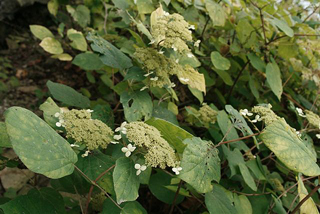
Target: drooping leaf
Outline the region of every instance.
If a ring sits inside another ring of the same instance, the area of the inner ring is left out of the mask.
[[[219,182],[220,178],[220,160],[218,154],[218,149],[213,148],[213,144],[195,137],[193,138],[184,140],[184,142],[187,146],[184,151],[181,162],[182,171],[178,177],[180,178],[189,184],[199,192],[204,193],[208,192],[212,190],[212,186],[211,181],[214,180]]]
[[[256,69],[263,72],[264,71],[265,71],[266,66],[264,62],[257,56],[255,55],[257,54],[252,53],[248,53],[247,55],[249,59],[252,66]]]
[[[56,122],[58,122],[58,118],[54,117],[55,113],[60,112],[60,110],[59,106],[55,103],[51,97],[49,97],[44,103],[40,105],[39,109],[43,111],[43,116],[45,121],[52,127],[56,127]]]
[[[320,174],[320,169],[316,162],[312,153],[292,129],[285,121],[283,118],[274,122],[266,127],[263,132],[260,136],[260,138],[264,143],[277,157],[280,161],[290,169],[297,172],[300,172],[308,176],[315,176]]]
[[[87,37],[88,40],[93,42],[91,45],[92,49],[102,55],[100,58],[102,62],[106,65],[114,68],[123,69],[131,67],[132,65],[131,59],[128,57],[117,48],[110,43],[99,36],[94,35],[90,32]]]
[[[57,0],[50,0],[47,5],[48,10],[50,13],[51,14],[54,16],[56,16],[59,8],[59,1]]]
[[[72,62],[74,64],[85,70],[98,70],[102,68],[104,66],[98,55],[93,53],[81,53],[76,56]]]
[[[77,6],[77,7],[72,15],[72,16],[77,23],[82,27],[85,28],[89,23],[90,25],[90,11],[85,5],[81,5],[81,4]]]
[[[146,123],[155,127],[160,131],[163,138],[168,141],[168,143],[174,147],[177,151],[178,153],[182,153],[183,152],[185,147],[186,147],[185,143],[183,142],[184,140],[189,138],[193,138],[193,135],[178,126],[175,125],[169,122],[159,118],[152,118],[145,122]]]
[[[229,60],[226,58],[222,56],[221,55],[219,52],[215,51],[212,51],[210,56],[211,58],[211,60],[213,64],[217,69],[222,70],[227,70],[229,69],[231,65]]]
[[[245,164],[242,163],[238,165],[240,170],[240,172],[245,182],[253,191],[257,191],[257,187],[253,178],[252,175],[251,175],[249,170]]]
[[[49,37],[45,37],[47,38],[44,38],[40,44],[40,45],[43,49],[49,53],[54,54],[62,54],[63,52],[63,50],[60,42],[54,38]]]
[[[212,0],[206,0],[205,3],[206,10],[207,10],[212,21],[214,26],[224,26],[225,24],[226,18],[226,14],[222,6],[219,5],[219,4]]]
[[[59,193],[54,190],[50,188],[43,188],[39,190],[35,189],[30,190],[27,195],[23,195],[19,196],[13,200],[6,203],[0,206],[0,207],[4,212],[6,214],[22,214],[20,213],[27,214],[41,214],[39,213],[54,214],[60,213],[62,214],[66,213],[64,206],[64,202],[62,197]]]
[[[127,92],[123,92],[120,96],[120,102],[122,103],[124,110],[125,117],[127,121],[131,122],[139,120],[144,119],[146,120],[150,118],[152,114],[153,105],[151,99],[150,95],[145,91],[139,91],[137,92],[133,92],[129,93]]]
[[[313,199],[311,197],[305,201],[300,208],[300,213],[305,214],[319,214],[318,208],[317,207]],[[300,202],[309,194],[302,181],[300,175],[298,178],[298,190],[300,201]]]
[[[287,36],[292,37],[294,36],[294,32],[288,25],[286,21],[275,18],[274,18],[270,20],[271,23],[276,26],[287,35]]]
[[[165,187],[171,184],[171,176],[167,174],[162,171],[159,171],[155,174],[151,175],[151,177],[149,183],[149,188],[152,194],[159,200],[167,204],[172,204],[175,196],[175,192],[172,191]],[[178,195],[176,200],[176,204],[178,204],[182,202],[184,198],[183,196],[179,195]],[[175,185],[176,187],[178,186],[176,185]]]
[[[81,94],[70,87],[62,84],[56,83],[53,82],[49,80],[47,83],[47,87],[48,87],[50,92],[55,99],[64,103],[68,105],[77,107],[82,108],[88,108],[90,105],[90,100],[86,97]]]
[[[82,51],[86,51],[87,49],[87,43],[82,33],[83,32],[78,31],[74,29],[69,29],[67,32],[67,37],[73,42],[69,45],[75,49]]]
[[[21,160],[31,171],[42,174],[50,178],[60,178],[72,173],[74,169],[74,165],[77,161],[77,157],[75,153],[71,148],[69,143],[63,138],[46,123],[32,112],[26,109],[19,107],[10,107],[5,113],[6,124],[9,137],[15,152]]]
[[[219,185],[214,185],[212,191],[205,194],[205,203],[207,207],[210,214],[238,214],[237,210],[236,209],[233,205],[227,194],[225,189]]]
[[[268,84],[269,84],[272,91],[277,97],[280,101],[283,90],[282,85],[281,74],[278,66],[276,62],[274,60],[272,63],[268,63],[266,67],[266,75]]]
[[[12,146],[10,142],[9,135],[8,137],[6,126],[4,122],[0,122],[0,148],[3,147],[11,148]]]
[[[50,30],[43,26],[39,25],[31,25],[29,26],[32,33],[35,37],[41,40],[43,40],[45,38],[49,37],[54,38],[54,36]]]
[[[220,70],[218,69],[214,69],[214,70],[224,82],[226,84],[230,86],[233,85],[233,81],[231,77],[227,71]]]
[[[139,179],[139,178],[136,174],[136,170],[134,167],[134,162],[129,158],[124,157],[117,159],[115,168],[113,174],[114,189],[116,194],[117,202],[118,203],[120,204],[127,201],[133,201],[137,199],[138,197],[138,192],[140,184]]]

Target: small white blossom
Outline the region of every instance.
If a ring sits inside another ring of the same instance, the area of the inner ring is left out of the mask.
[[[132,152],[137,148],[131,145],[133,144],[128,144],[128,146],[127,147],[123,147],[121,150],[124,154],[125,152],[125,156],[128,157],[130,156]]]
[[[127,124],[127,122],[123,122],[120,127],[116,128],[115,131],[116,132],[121,132],[122,134],[126,134],[127,132],[126,133],[127,129],[125,127]],[[119,139],[121,139],[121,134],[120,137]]]
[[[89,156],[87,155],[91,152],[88,150],[83,154],[81,155],[83,158]]]
[[[302,109],[297,107],[296,108],[297,113],[298,111],[298,115],[302,117],[306,117],[306,115],[304,114]]]
[[[60,122],[56,122],[56,126],[59,127],[63,126],[62,125]]]
[[[250,121],[253,123],[257,123],[257,122],[262,120],[260,117],[260,115],[256,115],[254,120]]]
[[[122,138],[121,134],[117,135],[114,135],[114,137],[112,137],[116,140],[120,140]]]
[[[190,58],[191,58],[195,56],[191,53],[189,53],[186,55]]]
[[[301,137],[301,133],[298,131],[296,131],[296,134],[300,137]]]
[[[113,144],[118,144],[120,142],[114,141],[109,142]]]
[[[179,175],[181,170],[182,170],[182,167],[178,167],[176,168],[172,168],[172,171],[175,172],[176,175]]]
[[[179,79],[184,82],[188,82],[190,80],[188,78],[184,78],[183,77],[179,78]]]
[[[320,138],[320,134],[316,134],[316,136],[319,140]]]
[[[143,75],[146,77],[154,73],[152,70],[151,72],[149,72],[146,74]]]
[[[142,91],[148,88],[148,86],[145,86],[141,88],[140,91]]]
[[[90,109],[85,110],[90,113],[92,113],[94,111]]]
[[[190,29],[195,30],[195,26],[193,25],[191,25],[187,28]]]
[[[240,112],[243,116],[247,116],[245,115],[250,116],[251,116],[254,114],[250,112],[246,109],[242,110],[240,110]]]
[[[81,147],[79,145],[75,144],[70,144],[71,147]]]
[[[194,47],[199,47],[201,40],[197,40],[194,44]]]
[[[54,114],[55,115],[53,116],[58,118],[60,115],[60,113],[58,112]]]
[[[137,169],[136,175],[138,176],[141,172],[146,170],[147,167],[145,165],[135,164],[134,168],[135,166],[135,169]]]
[[[150,80],[155,81],[159,80],[158,79],[157,75],[156,77],[150,78]]]
[[[173,45],[172,44],[172,49],[175,51],[177,51],[177,48]]]

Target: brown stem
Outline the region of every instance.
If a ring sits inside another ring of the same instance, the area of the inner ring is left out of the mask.
[[[221,142],[214,147],[215,148],[221,145],[229,143],[238,141],[242,140],[255,136],[259,135],[261,133],[257,133],[253,134],[239,138],[227,141]]]
[[[177,190],[175,194],[173,202],[170,210],[169,214],[172,214],[174,209],[175,203],[177,199],[182,183],[182,180],[180,180]]]
[[[247,61],[239,72],[230,90],[228,96],[227,100],[229,100],[233,90],[235,86],[241,75],[245,69],[248,64],[249,64],[249,60],[247,60]]]
[[[233,192],[241,195],[250,196],[257,196],[271,194],[271,192],[263,193],[252,193],[252,194],[240,192],[233,190],[231,191]]]
[[[201,49],[201,45],[204,39],[203,40],[204,34],[204,33],[208,24],[209,20],[210,22],[210,17],[207,17],[207,19],[202,32],[201,35],[200,39],[201,37],[201,41],[199,45],[199,51]]]
[[[316,6],[312,13],[307,16],[303,21],[302,23],[305,23],[317,10],[320,6],[317,7]]]
[[[307,196],[303,198],[291,213],[292,214],[296,213],[303,204],[303,203],[309,199],[313,194],[317,192],[317,191],[320,187],[320,185],[319,185],[315,187]]]

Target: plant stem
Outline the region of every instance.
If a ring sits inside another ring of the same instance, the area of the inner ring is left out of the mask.
[[[317,193],[317,191],[320,187],[320,185],[319,185],[315,187],[307,196],[303,198],[291,213],[292,214],[296,213],[303,204],[303,203],[309,199],[316,191]]]
[[[175,203],[177,199],[182,183],[182,180],[180,180],[177,190],[175,194],[173,202],[170,210],[169,214],[172,214],[174,209]]]

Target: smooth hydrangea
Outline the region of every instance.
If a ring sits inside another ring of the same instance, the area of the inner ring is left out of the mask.
[[[199,110],[199,118],[203,123],[207,128],[211,122],[212,125],[213,124],[216,122],[217,118],[218,112],[210,107],[210,106],[205,103],[203,103],[203,105]]]
[[[280,117],[275,114],[271,109],[272,108],[271,104],[267,104],[269,105],[260,106],[256,106],[252,108],[252,112],[257,114],[260,116],[254,119],[258,121],[262,120],[267,124],[265,125],[269,125],[273,122],[280,119]]]

